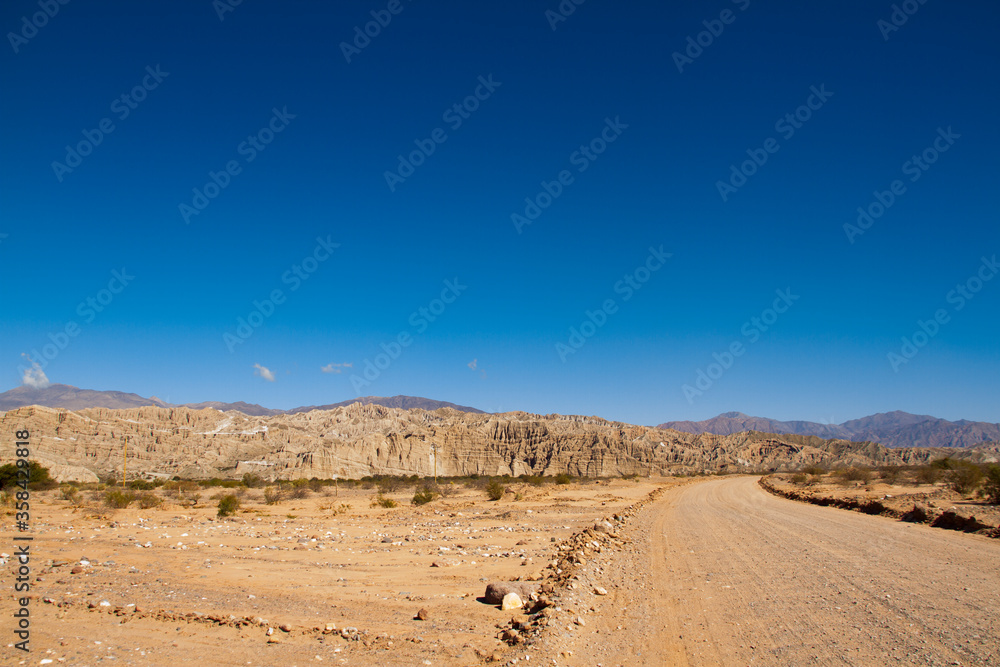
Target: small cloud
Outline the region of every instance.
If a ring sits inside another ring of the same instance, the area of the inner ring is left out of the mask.
[[[352,368],[353,364],[351,363],[345,363],[339,364],[331,363],[321,367],[321,371],[324,373],[340,374],[344,368]]]
[[[30,362],[32,367],[24,370],[22,377],[22,383],[27,386],[37,389],[44,389],[50,386],[50,382],[43,370],[38,363],[32,360],[28,354],[22,352],[22,356]]]
[[[474,371],[479,370],[481,378],[485,379],[487,377],[486,373],[484,369],[478,369],[478,359],[473,359],[471,363],[470,361],[467,365],[469,369]]]
[[[276,378],[271,370],[259,364],[255,363],[254,366],[255,369],[254,374],[264,379],[269,382],[274,382]]]

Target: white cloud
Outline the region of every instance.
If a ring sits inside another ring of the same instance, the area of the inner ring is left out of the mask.
[[[324,373],[341,374],[343,368],[352,368],[353,364],[351,363],[345,363],[339,364],[331,363],[321,367],[321,371]]]
[[[254,374],[270,382],[274,382],[276,378],[271,370],[259,364],[255,363],[254,366],[255,369]]]
[[[487,377],[486,373],[484,369],[478,369],[478,360],[479,359],[475,358],[471,361],[467,365],[469,369],[474,371],[479,370],[481,378],[485,379]]]
[[[50,382],[43,370],[37,362],[33,361],[25,352],[20,355],[26,358],[33,366],[24,370],[22,377],[22,381],[24,385],[37,389],[44,389],[50,386]]]

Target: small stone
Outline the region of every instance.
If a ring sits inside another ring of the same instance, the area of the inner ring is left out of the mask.
[[[84,567],[77,565],[72,568],[70,572],[72,574],[79,574],[83,572],[84,572]]]
[[[417,613],[416,618],[418,620],[423,621],[427,620],[429,616],[429,612],[425,608],[421,608]]]
[[[292,631],[292,626],[286,623],[283,623],[279,625],[279,629],[284,632],[288,633]]]
[[[604,588],[599,586],[594,588],[594,593],[599,596],[604,596],[608,594],[608,591]]]
[[[322,632],[324,633],[322,634],[329,634],[337,630],[335,624],[331,623],[327,623],[324,627]]]
[[[501,603],[501,609],[504,611],[519,609],[523,607],[523,602],[516,592],[512,592],[505,595]]]

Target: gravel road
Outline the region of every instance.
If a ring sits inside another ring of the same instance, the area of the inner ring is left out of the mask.
[[[598,566],[612,593],[581,634],[559,638],[559,650],[572,650],[572,656],[554,654],[560,664],[715,665],[1000,665],[1000,541],[778,498],[763,491],[752,477],[709,480],[673,490],[647,508],[630,529],[637,548]]]

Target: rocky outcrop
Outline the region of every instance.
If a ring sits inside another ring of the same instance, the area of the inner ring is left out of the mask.
[[[879,445],[792,435],[780,436],[750,432],[727,435],[693,434],[607,421],[599,418],[522,413],[476,414],[445,408],[432,411],[357,404],[333,409],[272,416],[251,416],[240,412],[178,407],[98,408],[74,411],[33,406],[0,413],[0,442],[12,442],[15,429],[29,429],[33,457],[66,467],[66,474],[121,474],[127,457],[127,474],[156,474],[191,478],[238,477],[251,472],[265,478],[358,478],[369,475],[542,475],[603,476],[785,470],[809,464],[830,466],[918,464],[946,455],[997,460],[998,450],[888,449]]]

